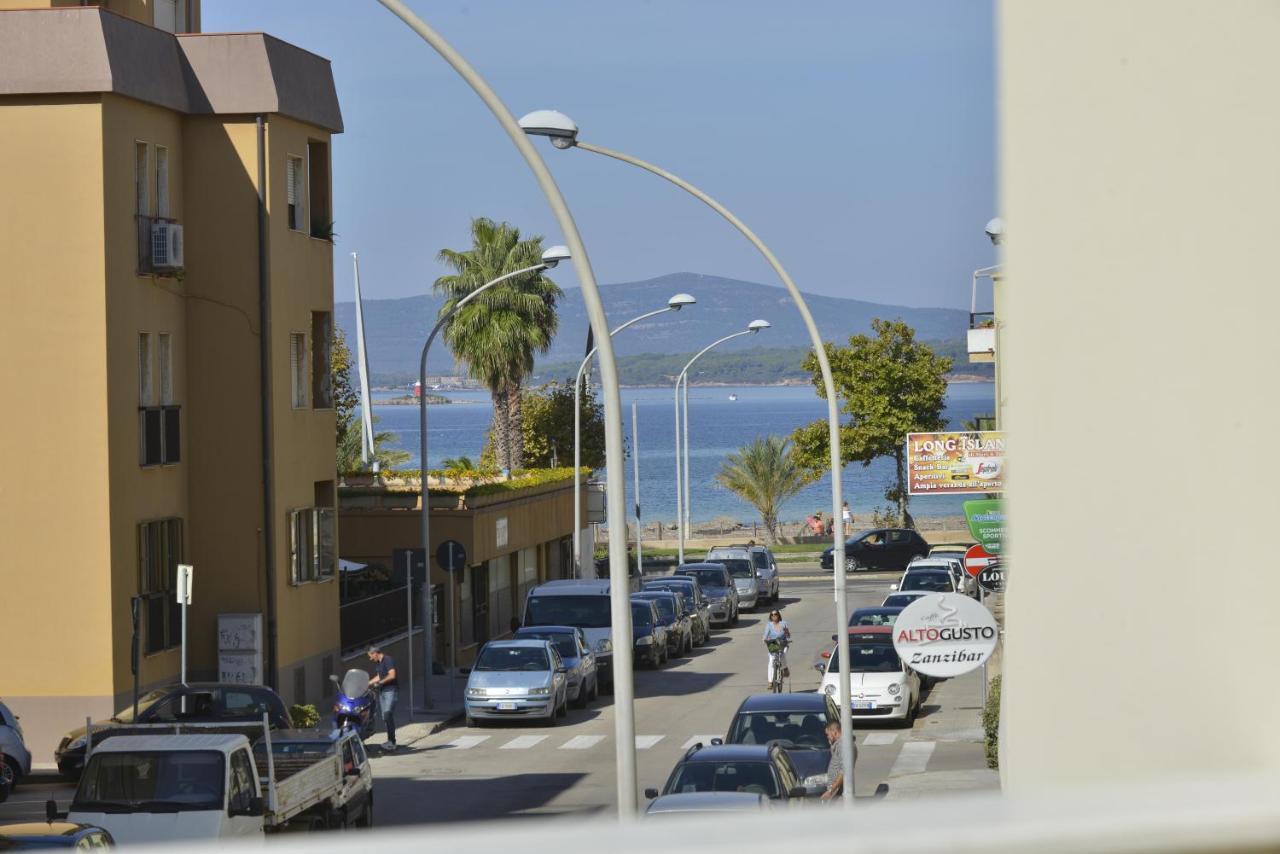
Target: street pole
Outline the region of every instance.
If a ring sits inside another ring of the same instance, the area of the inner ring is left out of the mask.
[[[475,289],[460,299],[438,319],[428,336],[421,352],[419,378],[419,403],[421,498],[420,533],[426,569],[422,599],[425,626],[434,627],[433,608],[431,598],[429,490],[428,461],[428,417],[426,383],[428,354],[431,345],[440,331],[459,310],[482,293],[498,284],[518,276],[544,270],[555,265],[566,252],[560,247],[553,247],[544,253],[542,262],[500,276]],[[425,673],[430,674],[433,667],[434,631],[430,628],[424,633]],[[429,680],[424,680],[424,708],[433,709]]]
[[[586,355],[581,363],[576,375],[574,389],[574,521],[573,540],[574,578],[581,578],[581,456],[580,452],[581,438],[581,391],[583,382],[596,351],[594,346]],[[610,338],[634,324],[667,312],[679,311],[684,305],[693,305],[696,301],[690,295],[681,293],[671,297],[666,307],[640,315],[612,329],[609,334]]]
[[[408,703],[410,719],[412,720],[416,699],[414,680],[413,653],[414,642],[412,637],[413,629],[413,622],[412,607],[413,601],[412,578],[412,571],[414,554],[412,549],[405,549],[406,596],[407,632],[406,641],[408,669]],[[425,689],[426,682],[424,677],[424,700],[426,696]],[[426,572],[429,578],[429,565]]]
[[[141,596],[134,596],[131,601],[132,632],[131,647],[131,667],[133,679],[133,694],[132,698],[133,714],[132,720],[136,722],[138,715],[140,655],[140,618]]]
[[[635,515],[637,527],[636,536],[636,562],[638,576],[643,577],[642,549],[642,527],[640,489],[638,427],[637,402],[633,399],[632,406],[632,448],[634,477],[633,492]]]
[[[683,452],[684,456],[683,473],[683,480],[685,523],[685,529],[692,534],[691,509],[690,471],[691,466],[690,457],[689,426],[689,378],[686,370],[682,384],[683,426]]]
[[[490,110],[526,162],[548,202],[569,246],[592,331],[598,341],[605,421],[606,469],[619,473],[625,472],[622,418],[617,366],[599,289],[586,250],[569,207],[546,166],[507,107],[475,70],[437,33],[422,21],[400,0],[378,0],[426,41],[466,82]],[[619,818],[634,821],[638,812],[631,613],[625,530],[625,483],[622,477],[610,477],[607,486],[607,517],[620,524],[610,524],[609,537],[611,609],[611,633],[613,642],[616,771]]]
[[[675,477],[677,511],[676,515],[678,556],[679,564],[683,565],[685,561],[685,530],[684,526],[682,476],[681,439],[680,381],[678,376],[674,391],[674,407],[675,417],[674,430],[676,479]]]

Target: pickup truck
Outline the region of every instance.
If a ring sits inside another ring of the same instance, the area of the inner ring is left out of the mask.
[[[264,737],[254,746],[244,734],[127,735],[113,737],[92,750],[66,819],[107,829],[119,844],[233,839],[293,828],[317,829],[372,825],[372,775],[362,742],[355,733],[274,732],[264,727]]]

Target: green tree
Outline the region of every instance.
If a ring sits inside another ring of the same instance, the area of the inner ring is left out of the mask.
[[[340,474],[353,474],[371,471],[371,466],[366,466],[362,459],[361,422],[359,418],[352,418],[343,433],[339,436],[337,448],[337,469]],[[374,454],[381,472],[390,472],[401,468],[412,457],[409,452],[390,447],[390,443],[396,441],[398,435],[390,431],[377,431],[376,426],[379,420],[375,415]]]
[[[332,347],[330,351],[331,363],[332,385],[337,426],[337,435],[340,440],[354,417],[354,412],[359,402],[351,382],[352,354],[345,340],[345,336],[341,328],[335,325],[333,329]]]
[[[493,287],[461,309],[444,328],[445,339],[456,358],[465,364],[470,375],[488,386],[493,402],[493,418],[490,433],[498,465],[511,469],[523,468],[522,385],[533,369],[534,356],[547,351],[558,325],[556,303],[563,291],[542,273],[529,273]],[[442,317],[462,299],[491,280],[519,269],[539,264],[542,252],[542,237],[521,238],[520,231],[506,222],[499,224],[487,218],[475,218],[471,224],[472,248],[464,251],[441,249],[437,258],[456,272],[436,279],[433,290],[447,297],[439,312]]]
[[[526,390],[523,395],[523,446],[525,467],[544,468],[551,467],[553,457],[558,464],[572,466],[574,433],[573,424],[573,410],[574,398],[572,379],[564,383],[552,382],[535,389]],[[581,408],[580,421],[582,445],[580,455],[582,465],[591,468],[603,467],[605,459],[605,439],[603,409],[589,386],[580,397]]]
[[[874,336],[860,335],[851,336],[847,347],[825,344],[841,409],[849,419],[840,426],[842,463],[857,461],[866,466],[879,457],[893,457],[897,469],[894,481],[885,489],[885,498],[896,505],[901,525],[914,526],[909,510],[906,480],[905,441],[908,433],[942,430],[946,422],[942,416],[946,392],[946,377],[954,361],[936,354],[928,345],[915,341],[914,330],[901,320],[890,321],[876,318],[872,322]],[[827,420],[798,428],[792,435],[801,464],[814,473],[829,468],[830,451]],[[816,357],[811,353],[804,362],[821,397],[825,393]]]
[[[715,476],[719,483],[752,505],[760,513],[768,541],[772,543],[776,542],[779,509],[783,503],[818,477],[817,473],[800,466],[789,440],[781,436],[771,435],[753,441],[727,457],[720,470]]]

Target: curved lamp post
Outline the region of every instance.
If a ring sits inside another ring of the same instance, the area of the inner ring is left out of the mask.
[[[484,292],[499,284],[520,276],[553,268],[561,261],[570,259],[570,252],[564,245],[551,246],[542,253],[541,262],[500,276],[475,289],[456,302],[436,323],[429,334],[421,352],[419,378],[419,404],[421,495],[420,533],[426,568],[423,614],[426,658],[424,677],[424,704],[430,707],[430,677],[433,660],[434,622],[431,618],[430,571],[430,533],[428,467],[427,361],[430,347],[440,331],[457,312]],[[455,626],[450,619],[450,648],[451,670],[456,663]]]
[[[600,341],[599,351],[605,420],[606,466],[610,471],[621,473],[625,470],[621,407],[616,362],[608,332],[608,323],[588,255],[572,215],[549,170],[504,103],[468,62],[443,38],[410,10],[402,0],[377,0],[413,30],[457,72],[493,114],[533,174],[565,238],[581,288],[585,308],[596,339]],[[607,513],[610,520],[609,537],[611,593],[611,632],[613,646],[615,724],[616,776],[619,816],[627,820],[637,815],[637,792],[631,614],[625,521],[626,503],[624,478],[619,474],[607,483]]]
[[[593,347],[584,358],[577,372],[574,390],[574,513],[573,547],[574,577],[581,578],[581,520],[582,516],[581,489],[581,456],[580,452],[581,428],[580,396],[584,376],[597,350]],[[687,305],[695,305],[696,299],[687,293],[679,293],[670,298],[666,307],[640,315],[614,328],[609,333],[610,337],[637,323],[667,312],[675,312]]]
[[[578,126],[567,116],[554,110],[539,110],[526,115],[519,121],[526,134],[547,136],[557,149],[580,148],[631,164],[673,183],[713,209],[731,224],[761,253],[783,282],[801,315],[807,329],[822,376],[824,395],[827,399],[832,490],[833,543],[835,557],[843,555],[842,491],[838,401],[827,355],[821,335],[800,291],[771,250],[736,216],[712,197],[675,175],[655,165],[619,152],[580,141]],[[840,688],[842,737],[841,750],[845,768],[853,770],[852,726],[850,700],[849,653],[846,625],[848,617],[846,582],[843,572],[834,572],[838,658],[840,669]],[[852,778],[844,788],[843,797],[846,805],[853,805]]]
[[[721,338],[699,351],[684,367],[677,377],[674,390],[675,416],[675,447],[677,502],[678,557],[680,565],[684,563],[684,550],[690,515],[688,509],[692,497],[688,493],[688,479],[689,461],[687,376],[690,369],[697,360],[717,346],[735,338],[756,333],[772,326],[768,321],[758,319],[750,322],[746,329]],[[682,428],[683,433],[684,459],[682,480],[681,446]],[[682,383],[684,408],[682,427],[681,409]]]

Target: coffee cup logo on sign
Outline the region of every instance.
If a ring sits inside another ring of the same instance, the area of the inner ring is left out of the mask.
[[[995,648],[999,630],[994,618],[986,607],[967,596],[951,593],[938,593],[920,597],[905,608],[895,621],[893,629],[894,646],[903,663],[920,673],[939,678],[947,678],[960,675],[980,667],[989,657]]]

